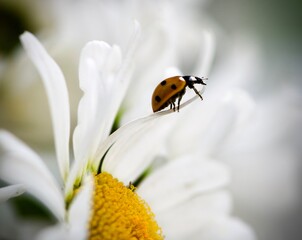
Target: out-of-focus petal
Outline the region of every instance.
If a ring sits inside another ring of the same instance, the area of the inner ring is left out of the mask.
[[[82,51],[80,62],[79,79],[80,77],[80,86],[84,93],[79,105],[78,114],[78,123],[73,137],[75,157],[76,161],[82,161],[93,159],[97,148],[109,134],[116,115],[126,91],[130,82],[131,64],[130,60],[133,54],[139,32],[139,26],[136,21],[133,37],[131,40],[131,45],[123,60],[119,46],[110,47],[107,43],[103,42],[94,41],[87,44]]]
[[[113,122],[112,114],[108,114],[113,111],[112,104],[116,104],[112,93],[118,84],[117,82],[116,76],[121,64],[121,55],[120,48],[117,46],[110,47],[106,42],[93,41],[88,43],[83,49],[81,54],[79,75],[80,77],[80,88],[83,90],[84,94],[79,104],[78,113],[78,124],[75,130],[73,138],[75,156],[75,160],[78,161],[89,158],[92,153],[91,146],[109,134],[110,129]]]
[[[186,156],[170,162],[152,173],[142,182],[137,191],[140,196],[148,202],[154,211],[159,212],[177,205],[199,194],[217,189],[226,185],[229,181],[229,173],[227,169],[224,165],[211,161],[205,161],[188,155]]]
[[[11,198],[16,197],[20,195],[25,192],[25,189],[24,184],[17,184],[9,186],[1,188],[0,189],[0,203],[6,201]]]
[[[176,207],[157,213],[155,210],[155,214],[158,221],[168,239],[186,239],[194,233],[198,231],[212,219],[216,217],[226,216],[230,213],[232,205],[230,194],[226,191],[221,191],[220,191],[203,194],[195,196],[188,200],[180,204]]]
[[[56,181],[45,165],[38,155],[29,148],[23,143],[11,134],[5,131],[0,131],[0,151],[2,155],[0,162],[0,178],[12,184],[23,184],[27,191],[41,201],[53,214],[58,220],[63,221],[65,210],[63,197],[59,187]]]
[[[44,48],[34,36],[30,32],[26,32],[20,36],[21,41],[28,55],[32,61],[34,63],[42,78],[45,89],[47,94],[50,107],[53,126],[56,151],[59,168],[61,176],[66,181],[69,169],[69,151],[70,119],[69,104],[68,93],[64,77],[62,71],[52,58],[48,54]]]

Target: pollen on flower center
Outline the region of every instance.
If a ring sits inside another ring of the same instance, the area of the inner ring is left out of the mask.
[[[106,240],[139,240],[137,239],[152,240],[163,239],[162,233],[160,228],[154,219],[154,215],[149,207],[144,200],[141,199],[132,189],[125,186],[110,174],[105,172],[97,175],[94,178],[95,185],[93,201],[93,211],[89,226],[89,240],[95,240],[99,239]]]

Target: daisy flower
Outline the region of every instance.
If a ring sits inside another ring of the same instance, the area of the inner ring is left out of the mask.
[[[222,164],[209,161],[195,162],[193,157],[180,158],[170,163],[157,167],[152,163],[160,151],[168,131],[161,120],[169,117],[176,118],[174,114],[168,115],[172,110],[165,111],[132,121],[120,128],[108,137],[115,117],[129,84],[131,71],[131,59],[137,39],[139,28],[136,23],[135,33],[124,59],[118,46],[110,46],[106,43],[97,41],[90,42],[83,48],[80,60],[79,74],[80,86],[84,94],[79,104],[78,115],[78,124],[74,131],[73,138],[74,162],[70,168],[69,143],[70,125],[68,95],[63,74],[57,65],[34,36],[27,32],[21,36],[22,44],[41,75],[48,97],[53,125],[57,160],[61,181],[58,182],[37,154],[11,134],[2,129],[0,139],[2,156],[0,164],[0,177],[8,183],[23,185],[10,186],[11,191],[0,190],[3,196],[12,197],[24,189],[43,203],[57,220],[57,224],[43,231],[36,238],[41,239],[155,239],[185,239],[189,238],[220,239],[253,239],[252,231],[243,223],[230,217],[230,201],[228,193],[222,189],[229,181],[228,169]],[[182,104],[182,108],[199,96],[197,96]],[[219,234],[214,230],[218,225],[221,230]],[[180,224],[185,226],[178,229]]]

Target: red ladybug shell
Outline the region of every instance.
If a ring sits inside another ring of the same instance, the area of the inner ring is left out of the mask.
[[[175,77],[171,77],[164,80],[159,84],[158,84],[153,93],[152,98],[152,106],[153,112],[156,112],[161,110],[168,106],[170,104],[174,104],[175,100],[179,97],[181,98],[185,91],[187,84],[184,78],[180,76],[173,76]]]

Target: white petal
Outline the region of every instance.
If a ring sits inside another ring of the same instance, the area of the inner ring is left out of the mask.
[[[69,228],[70,234],[70,239],[82,240],[87,238],[88,232],[87,226],[89,222],[92,209],[92,205],[93,199],[92,201],[93,183],[93,178],[89,175],[85,180],[83,185],[80,191],[73,201],[70,207],[69,212],[69,220],[70,230]]]
[[[207,194],[198,195],[187,201],[163,212],[157,213],[155,210],[155,215],[157,220],[159,224],[162,228],[164,233],[167,237],[167,239],[186,239],[193,233],[198,232],[200,228],[207,224],[212,218],[216,218],[222,216],[226,216],[230,213],[232,204],[230,196],[228,192],[224,191],[218,191],[216,192],[211,192]]]
[[[12,184],[24,184],[27,191],[41,201],[59,220],[63,220],[65,211],[63,195],[56,181],[43,162],[38,155],[26,146],[26,145],[9,133],[4,131],[0,131],[0,147],[2,155],[0,162],[0,178]]]
[[[126,184],[136,179],[147,167],[152,159],[152,155],[155,149],[151,149],[155,142],[151,142],[152,136],[154,141],[158,140],[161,136],[165,134],[164,130],[158,122],[161,117],[171,113],[177,114],[172,110],[165,110],[136,120],[129,123],[120,128],[107,138],[105,142],[99,147],[93,160],[92,169],[96,172],[99,167],[100,161],[106,153],[106,156],[102,166],[101,171],[106,171],[112,174]],[[180,105],[180,109],[184,108],[193,101],[200,97],[195,96]],[[141,141],[143,138],[150,143],[146,146],[140,146],[145,144]],[[158,139],[153,137],[156,136],[156,132],[158,132]],[[150,138],[144,138],[149,134],[151,134]],[[178,115],[170,115],[175,117]]]
[[[128,185],[129,181],[133,182],[148,168],[157,155],[161,152],[168,132],[166,131],[165,127],[161,127],[162,119],[158,118],[151,121],[147,122],[128,132],[126,132],[124,136],[119,138],[113,145],[110,149],[106,156],[102,170],[110,173],[121,181]]]
[[[251,228],[239,219],[233,218],[222,217],[218,218],[215,218],[210,220],[208,224],[203,227],[197,232],[196,231],[195,237],[193,236],[189,239],[194,239],[217,240],[256,240],[257,238],[255,234]]]
[[[177,114],[172,109],[168,110],[165,110],[152,114],[148,116],[137,119],[121,127],[107,138],[105,142],[101,145],[99,147],[96,152],[95,156],[93,160],[92,168],[95,172],[98,168],[101,159],[110,147],[114,144],[119,144],[121,139],[126,139],[130,140],[133,134],[138,132],[143,131],[149,127],[153,124],[157,125],[156,124],[155,120],[168,114],[172,113]],[[187,107],[191,103],[197,99],[199,99],[199,95],[196,95],[180,105],[180,109]],[[107,158],[104,162],[104,166],[112,163],[108,163]],[[200,92],[201,95],[204,91],[204,88]],[[106,167],[101,168],[106,170]],[[120,161],[117,158],[116,161]]]
[[[11,198],[16,197],[24,193],[25,191],[24,185],[22,184],[17,184],[9,186],[1,188],[0,189],[0,203],[6,201]]]
[[[211,161],[203,161],[200,159],[195,159],[190,156],[186,156],[170,162],[152,173],[142,182],[137,191],[140,196],[148,202],[154,211],[159,212],[172,207],[193,197],[199,194],[217,189],[224,186],[228,183],[230,177],[228,171],[224,165]]]
[[[135,32],[131,44],[129,53],[122,59],[120,48],[116,46],[111,47],[105,42],[94,41],[87,44],[82,51],[80,62],[80,70],[79,74],[80,80],[80,88],[84,91],[84,95],[79,104],[78,117],[78,124],[75,130],[73,141],[74,141],[74,149],[76,161],[81,161],[89,159],[93,159],[96,149],[100,144],[109,134],[116,115],[126,91],[130,82],[130,73],[131,71],[130,60],[133,54],[139,32],[139,26],[136,22],[135,27]]]
[[[47,94],[50,107],[52,120],[54,131],[55,144],[58,163],[62,178],[65,180],[68,174],[69,166],[69,146],[70,124],[69,102],[67,89],[64,77],[59,67],[46,51],[36,38],[30,32],[26,32],[21,35],[21,41],[28,55],[38,70],[42,78],[45,89]]]
[[[147,130],[154,130],[158,132],[161,128],[156,128],[154,127],[161,117],[173,112],[171,112],[170,110],[154,114],[148,116],[134,121],[120,128],[110,136],[98,150],[93,167],[96,172],[97,170],[101,159],[109,148],[111,149],[108,152],[102,165],[101,171],[109,172],[126,184],[136,179],[150,163],[152,157],[147,156],[152,153],[150,148],[155,143],[151,143],[147,146],[142,146],[138,144],[143,144],[146,142],[140,142],[144,135],[147,134]]]
[[[75,130],[73,138],[75,157],[76,161],[86,159],[92,155],[93,147],[98,141],[108,135],[116,112],[113,113],[112,105],[116,99],[112,97],[114,92],[117,87],[116,76],[121,64],[121,54],[118,46],[110,47],[107,43],[103,42],[94,41],[87,44],[82,51],[80,61],[80,87],[85,92],[79,104],[78,115],[78,124]]]

